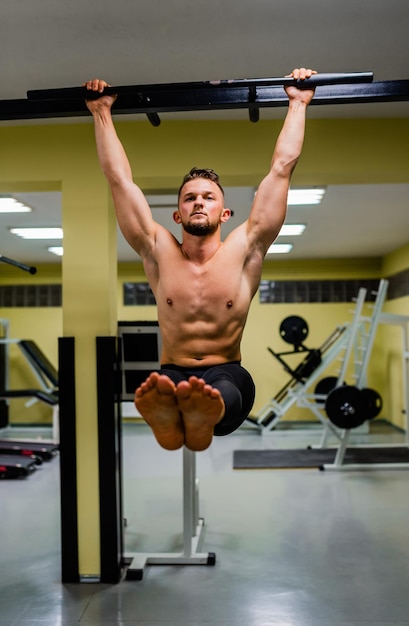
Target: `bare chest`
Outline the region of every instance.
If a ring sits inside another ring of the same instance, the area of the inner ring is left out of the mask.
[[[186,312],[190,311],[192,315],[197,315],[198,313],[223,308],[227,310],[232,308],[239,298],[241,291],[241,281],[238,275],[231,275],[227,268],[218,263],[209,263],[204,266],[197,266],[189,263],[185,264],[181,263],[173,272],[169,272],[167,279],[162,282],[167,304],[185,307]]]
[[[160,267],[160,279],[157,292],[157,302],[159,307],[171,310],[186,319],[206,319],[225,314],[241,315],[241,311],[247,307],[250,296],[243,274],[242,268],[231,266],[225,256],[220,254],[220,258],[214,259],[204,264],[197,264],[184,259]]]

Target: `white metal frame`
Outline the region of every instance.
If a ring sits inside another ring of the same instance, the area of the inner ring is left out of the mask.
[[[199,483],[196,477],[196,453],[184,447],[183,452],[183,550],[179,553],[133,553],[126,556],[126,561],[130,563],[125,577],[129,580],[142,580],[144,569],[147,565],[214,565],[217,557],[213,552],[205,553],[199,551],[204,527],[204,519],[199,517]]]
[[[9,327],[8,320],[1,318],[0,323],[1,331],[0,344],[5,344],[5,350],[6,372],[5,377],[7,389],[9,385],[9,369],[8,365],[9,359],[9,347],[11,344],[15,344],[20,347],[21,338],[10,338],[8,335],[8,329]],[[49,384],[45,376],[42,375],[35,367],[32,362],[29,360],[22,349],[21,354],[33,373],[43,391],[47,393],[53,393],[56,389]],[[60,439],[59,424],[59,404],[51,405],[52,413],[52,442],[58,444]],[[37,397],[31,397],[23,404],[28,408],[40,401]],[[4,398],[8,404],[11,399]]]
[[[363,389],[367,383],[367,371],[377,330],[380,324],[400,325],[402,330],[403,403],[406,419],[406,442],[402,444],[394,444],[387,447],[409,447],[409,337],[408,332],[409,316],[382,313],[389,282],[383,278],[380,282],[371,316],[361,315],[366,296],[366,289],[360,288],[353,318],[345,333],[333,344],[324,356],[320,365],[312,374],[304,384],[298,382],[291,387],[279,403],[273,399],[262,409],[257,423],[263,433],[270,432],[282,418],[289,408],[294,405],[309,409],[324,426],[320,444],[314,448],[327,448],[330,434],[334,435],[339,442],[334,463],[322,465],[324,470],[346,470],[409,469],[409,463],[401,462],[396,463],[344,464],[345,454],[350,440],[351,430],[339,430],[330,421],[326,415],[324,404],[320,405],[317,401],[325,402],[325,396],[306,392],[317,380],[329,364],[337,357],[341,350],[345,349],[341,367],[338,375],[337,386],[344,383],[352,354],[354,353],[354,378],[357,389]],[[358,447],[385,447],[385,444],[365,444]],[[266,425],[261,424],[274,411],[275,417]]]
[[[310,402],[310,398],[326,400],[315,394],[306,394],[312,385],[317,382],[330,364],[339,357],[340,353],[345,350],[338,378],[339,382],[344,380],[347,366],[359,332],[362,328],[362,324],[365,319],[362,315],[362,311],[365,301],[367,290],[361,287],[358,294],[352,322],[339,327],[340,333],[336,340],[323,352],[322,361],[305,382],[296,382],[292,388],[290,387],[287,393],[281,401],[277,401],[273,398],[264,406],[258,414],[256,423],[262,434],[271,433],[275,427],[293,405],[297,405],[311,410],[324,427],[332,432],[335,436],[339,437],[338,431],[329,421],[325,414]],[[276,415],[267,424],[263,424],[267,417],[273,413]]]
[[[380,312],[378,316],[378,323],[385,324],[399,325],[402,330],[402,350],[403,392],[403,400],[404,412],[406,420],[405,431],[405,443],[400,443],[388,445],[387,447],[396,448],[409,447],[409,336],[408,332],[409,316],[405,316]],[[322,470],[329,470],[343,471],[364,470],[409,469],[409,463],[400,462],[361,464],[345,464],[344,460],[348,445],[351,432],[350,430],[345,430],[333,464],[323,464]],[[358,447],[378,448],[385,447],[384,444],[365,444]]]

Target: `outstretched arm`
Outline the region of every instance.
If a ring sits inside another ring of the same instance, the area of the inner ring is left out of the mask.
[[[304,140],[306,115],[307,107],[314,95],[314,90],[300,89],[290,85],[286,90],[289,100],[289,108],[283,126],[276,143],[269,172],[259,185],[247,224],[247,230],[251,248],[257,247],[264,257],[271,244],[277,236],[285,219],[287,204],[287,199],[291,176],[301,153]],[[304,80],[316,72],[309,69],[302,68],[293,70],[291,75],[296,79]]]
[[[86,101],[87,106],[93,116],[98,157],[103,172],[109,184],[113,198],[118,222],[122,232],[130,245],[142,256],[149,255],[153,248],[156,235],[156,224],[153,219],[150,208],[141,189],[133,182],[131,168],[124,149],[119,139],[114,126],[111,113],[111,108],[117,96],[102,96],[98,99]],[[104,80],[95,79],[84,83],[84,87],[92,91],[102,93],[107,84]]]

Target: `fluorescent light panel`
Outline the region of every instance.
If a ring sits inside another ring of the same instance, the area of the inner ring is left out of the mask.
[[[20,213],[31,212],[32,210],[31,208],[18,200],[12,196],[8,196],[0,195],[0,213]]]
[[[272,244],[269,248],[267,252],[267,254],[284,254],[288,253],[292,250],[293,246],[292,244]]]
[[[301,235],[304,231],[307,225],[303,224],[284,224],[281,229],[278,236],[297,236]]]
[[[48,247],[48,251],[58,256],[63,256],[63,247],[61,246],[50,246],[52,247]]]
[[[287,206],[294,205],[309,205],[318,204],[321,202],[326,190],[325,188],[318,188],[313,187],[309,188],[295,189],[291,188],[288,193],[287,202]],[[257,189],[254,190],[254,196],[257,192]]]
[[[325,188],[307,188],[305,189],[290,189],[288,194],[288,198],[287,205],[310,205],[317,204],[321,203],[323,197],[325,193]]]
[[[45,227],[43,228],[11,228],[10,231],[11,233],[16,235],[25,239],[63,239],[63,232],[62,228],[52,227]]]

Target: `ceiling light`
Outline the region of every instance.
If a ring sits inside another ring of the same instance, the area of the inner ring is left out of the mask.
[[[325,188],[307,188],[305,189],[290,189],[288,194],[288,198],[287,205],[306,205],[319,204],[322,200],[325,193]]]
[[[297,236],[301,235],[304,231],[307,225],[303,224],[284,224],[281,229],[279,233],[279,236]]]
[[[269,248],[267,252],[267,254],[284,254],[288,253],[292,250],[293,246],[292,244],[272,244]]]
[[[31,212],[32,209],[15,198],[11,196],[3,195],[0,194],[0,213],[14,213]]]
[[[50,227],[46,227],[44,228],[11,228],[10,231],[11,233],[16,235],[25,239],[63,239],[63,232],[62,228]]]
[[[50,246],[52,247],[48,247],[48,251],[58,256],[63,256],[63,247],[61,246]]]

